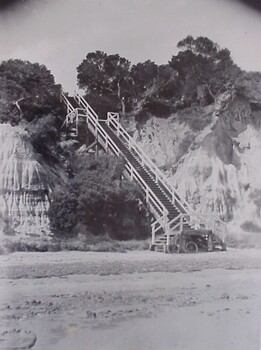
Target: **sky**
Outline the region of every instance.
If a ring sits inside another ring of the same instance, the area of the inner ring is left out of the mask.
[[[72,92],[76,87],[77,67],[86,56],[88,52],[99,50],[104,51],[109,54],[117,53],[134,63],[143,62],[148,59],[158,64],[165,64],[178,52],[176,46],[179,41],[188,35],[199,36],[206,36],[221,46],[229,49],[235,62],[244,70],[253,71],[261,71],[261,12],[237,0],[17,0],[9,7],[0,9],[0,61],[12,58],[17,58],[45,64],[53,73],[57,82],[63,85],[64,90]]]

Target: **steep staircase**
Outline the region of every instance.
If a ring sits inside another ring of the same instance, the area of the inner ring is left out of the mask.
[[[80,120],[85,120],[88,128],[95,137],[97,141],[105,150],[121,156],[125,159],[125,175],[132,181],[136,181],[143,190],[146,203],[155,219],[152,225],[152,237],[151,250],[160,247],[166,252],[169,252],[172,242],[177,235],[181,235],[186,232],[192,234],[200,230],[201,233],[213,233],[214,243],[224,247],[224,241],[225,225],[217,218],[211,215],[198,214],[194,212],[186,201],[181,198],[163,174],[137,144],[121,125],[119,121],[119,115],[116,113],[109,113],[106,120],[101,120],[92,108],[83,97],[78,94],[72,96],[68,96],[62,93],[61,97],[67,108],[67,114],[65,122],[70,131],[70,134],[73,138],[78,136]]]

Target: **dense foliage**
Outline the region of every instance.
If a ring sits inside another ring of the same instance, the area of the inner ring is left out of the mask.
[[[76,157],[73,167],[75,174],[67,183],[57,188],[54,192],[49,214],[52,229],[56,234],[71,235],[79,233],[86,234],[103,235],[108,234],[111,238],[124,240],[134,238],[143,238],[147,236],[150,228],[149,219],[146,214],[146,210],[141,203],[141,193],[137,187],[126,180],[121,179],[121,173],[124,165],[122,160],[118,160],[111,156],[100,156],[97,158],[84,154]]]
[[[55,84],[54,78],[50,71],[43,65],[15,59],[13,60],[3,61],[0,65],[0,123],[9,123],[14,126],[22,123],[28,132],[28,136],[36,152],[40,153],[44,157],[45,161],[58,160],[58,155],[57,142],[59,139],[59,130],[65,114],[64,108],[60,102],[60,86]]]
[[[108,55],[104,52],[98,51],[89,53],[77,69],[79,87],[85,90],[87,99],[104,118],[106,111],[120,111],[123,115],[133,114],[139,119],[145,115],[153,114],[159,117],[167,117],[170,113],[196,105],[205,106],[214,102],[217,96],[231,86],[237,85],[243,73],[235,64],[228,49],[223,49],[206,37],[193,38],[192,36],[188,36],[178,43],[179,53],[173,56],[168,64],[158,66],[150,60],[132,66],[128,60],[117,55]]]
[[[117,54],[113,55],[107,55],[106,53],[99,51],[89,53],[77,69],[78,73],[78,81],[79,87],[85,89],[88,99],[99,113],[103,115],[108,111],[113,110],[116,105],[118,109],[122,97],[127,97],[130,83],[127,80],[130,69],[130,61],[121,57]]]
[[[215,43],[205,37],[199,37],[195,39],[191,36],[188,36],[177,44],[180,51],[176,56],[173,56],[169,64],[172,68],[178,72],[178,78],[182,81],[184,88],[184,97],[191,100],[197,99],[197,88],[202,85],[206,88],[206,92],[209,98],[209,102],[212,102],[219,93],[224,91],[229,84],[235,84],[237,78],[240,73],[240,69],[234,64],[229,49],[222,49]]]
[[[45,163],[49,162],[52,167],[57,162],[65,165],[63,169],[68,171],[68,179],[54,189],[49,215],[53,233],[65,235],[83,234],[108,235],[112,238],[119,239],[141,238],[146,237],[150,230],[150,222],[147,212],[141,203],[142,194],[133,184],[121,179],[123,162],[108,156],[103,156],[95,159],[86,154],[76,155],[73,148],[62,147],[60,141],[68,146],[69,142],[60,130],[65,114],[63,107],[59,100],[60,86],[55,84],[54,78],[51,73],[44,65],[16,59],[5,61],[0,64],[0,123],[8,123],[15,125],[22,123],[27,130],[30,141]],[[116,54],[112,55],[99,51],[89,53],[77,69],[78,86],[85,91],[88,101],[102,118],[109,111],[120,111],[124,117],[135,116],[139,123],[153,115],[164,118],[175,112],[178,121],[188,123],[193,131],[198,132],[211,122],[212,111],[207,112],[204,107],[218,101],[218,96],[225,91],[231,96],[240,96],[241,105],[234,97],[233,110],[227,109],[225,117],[230,120],[236,109],[239,115],[247,115],[257,127],[261,125],[261,78],[260,73],[247,73],[240,70],[233,61],[229,50],[220,48],[217,44],[204,37],[195,38],[189,36],[178,43],[179,52],[166,64],[159,66],[150,60],[133,65],[130,61]],[[177,160],[187,151],[193,139],[187,134],[181,144]],[[79,137],[74,143],[79,147],[86,141],[86,129],[82,128],[83,137]],[[236,90],[238,94],[229,93]],[[226,105],[226,99],[221,102]]]
[[[60,90],[60,86],[55,84],[54,78],[50,71],[43,65],[42,65],[17,59],[13,60],[3,61],[0,65],[0,122],[6,122],[14,124],[18,124],[22,120],[30,122],[41,117],[49,114],[58,115],[61,113],[61,105],[59,101]]]

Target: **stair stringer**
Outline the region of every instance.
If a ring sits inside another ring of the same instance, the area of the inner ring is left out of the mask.
[[[141,187],[144,192],[146,204],[155,218],[155,222],[152,225],[152,242],[151,246],[160,245],[164,246],[164,251],[168,251],[171,239],[177,234],[181,233],[185,225],[191,229],[199,227],[202,229],[211,230],[215,233],[217,240],[223,241],[218,232],[214,231],[213,220],[203,218],[204,214],[195,213],[186,201],[181,198],[173,187],[168,181],[165,176],[139,147],[119,122],[118,114],[114,113],[108,113],[108,118],[102,121],[84,98],[77,94],[72,98],[62,94],[62,100],[66,104],[68,113],[66,119],[66,125],[75,122],[78,127],[79,118],[85,118],[88,129],[92,132],[96,139],[105,150],[107,152],[111,152],[119,157],[120,155],[124,157],[126,161],[124,174],[132,181],[136,181]],[[156,238],[156,233],[161,230],[164,231],[164,239],[159,242]],[[129,152],[132,162],[126,157],[126,152]],[[143,177],[146,176],[150,183],[150,187]],[[143,178],[137,169],[138,168],[142,169]],[[158,196],[154,193],[157,189]],[[132,163],[136,164],[136,168]],[[161,196],[161,200],[157,197]]]

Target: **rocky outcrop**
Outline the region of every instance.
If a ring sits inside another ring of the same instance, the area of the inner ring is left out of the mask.
[[[20,126],[13,127],[8,124],[0,124],[0,218],[2,231],[10,235],[19,233],[19,237],[28,236],[42,237],[50,234],[49,229],[49,223],[47,213],[49,206],[49,195],[50,189],[47,170],[36,155],[30,142],[26,131]]]

